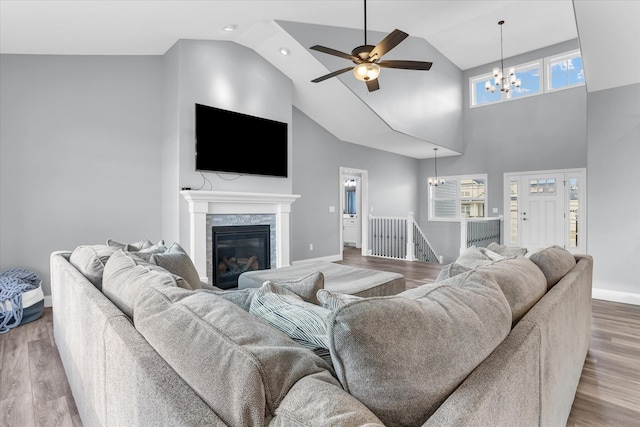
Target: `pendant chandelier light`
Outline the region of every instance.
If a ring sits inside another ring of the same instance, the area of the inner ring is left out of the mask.
[[[434,156],[435,174],[435,178],[429,178],[428,182],[429,186],[433,186],[436,187],[440,185],[444,185],[446,181],[442,178],[438,178],[437,169],[437,152],[438,148],[434,148]]]
[[[500,91],[507,93],[513,88],[520,88],[521,84],[521,80],[517,78],[515,71],[515,67],[510,67],[508,71],[508,75],[505,76],[504,70],[503,51],[503,46],[502,27],[505,22],[506,21],[502,20],[497,23],[500,27],[501,55],[500,67],[493,68],[493,75],[494,79],[493,84],[489,79],[485,85],[485,89],[493,94],[499,86]]]

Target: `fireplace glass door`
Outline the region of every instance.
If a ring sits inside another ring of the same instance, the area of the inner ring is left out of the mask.
[[[238,276],[246,271],[269,269],[271,264],[270,257],[270,225],[243,225],[241,226],[228,226],[212,227],[212,235],[213,285],[223,289],[234,288],[238,286]]]

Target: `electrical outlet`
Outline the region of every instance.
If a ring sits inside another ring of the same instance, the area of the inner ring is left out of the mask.
[[[493,208],[492,212],[494,213],[498,213],[498,208]]]
[[[309,250],[312,251],[313,251],[314,247],[313,249],[313,244],[310,244],[309,246]]]

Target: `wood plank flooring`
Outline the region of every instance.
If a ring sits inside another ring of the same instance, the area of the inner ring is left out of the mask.
[[[567,426],[640,426],[640,306],[593,300],[592,341]],[[31,323],[13,329],[8,333],[0,335],[0,427],[69,426],[74,427],[82,426],[53,338],[52,309],[47,307],[42,318]],[[347,248],[340,264],[403,273],[408,289],[433,282],[441,269],[441,265],[360,256],[356,248]]]

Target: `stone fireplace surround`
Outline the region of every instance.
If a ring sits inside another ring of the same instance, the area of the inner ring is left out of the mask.
[[[181,196],[189,203],[190,230],[190,242],[189,253],[203,282],[210,282],[208,275],[212,272],[207,268],[208,248],[207,240],[210,235],[211,216],[220,215],[273,215],[275,219],[275,267],[290,266],[290,220],[291,204],[301,195],[287,194],[259,193],[215,191],[185,190],[180,192]]]

